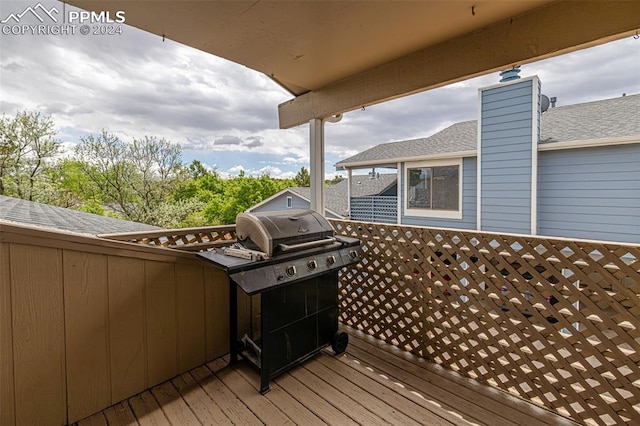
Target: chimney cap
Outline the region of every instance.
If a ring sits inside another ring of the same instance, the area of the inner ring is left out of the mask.
[[[510,69],[504,70],[500,72],[500,76],[501,78],[500,82],[505,82],[521,78],[517,75],[521,72],[520,67],[521,66],[514,66]]]

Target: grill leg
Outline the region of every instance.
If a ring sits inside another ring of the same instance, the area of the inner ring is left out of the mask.
[[[261,384],[259,393],[263,395],[269,391],[269,375],[270,377],[269,364],[270,339],[269,316],[270,314],[269,309],[265,309],[267,302],[266,300],[269,292],[263,292],[260,297],[261,297],[261,337],[262,343],[260,361]]]
[[[259,392],[263,395],[270,391],[269,383],[269,374],[263,370],[261,370],[261,384]]]
[[[237,314],[237,287],[236,283],[231,280],[230,281],[229,301],[230,307],[230,358],[229,365],[237,364],[238,359],[238,340],[237,333],[238,335]]]

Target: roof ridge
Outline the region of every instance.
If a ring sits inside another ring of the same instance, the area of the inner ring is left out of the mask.
[[[602,103],[620,100],[631,98],[640,97],[640,93],[635,94],[630,94],[632,95],[627,94],[615,97],[596,100],[572,104],[558,106],[553,108],[550,108],[549,111],[554,110],[561,109],[565,109],[579,107],[583,107],[590,104]]]

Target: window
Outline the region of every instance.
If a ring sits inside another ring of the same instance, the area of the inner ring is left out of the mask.
[[[461,219],[461,160],[440,161],[413,163],[408,163],[406,171],[406,189],[405,194],[406,198],[405,207],[407,215],[414,216],[454,218]]]
[[[287,196],[286,202],[287,204],[287,208],[292,208],[293,204],[292,196]]]

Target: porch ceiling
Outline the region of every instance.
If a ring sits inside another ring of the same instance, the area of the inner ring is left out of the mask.
[[[279,106],[281,128],[296,126],[314,118],[325,117],[497,70],[616,39],[635,32],[640,26],[640,2],[556,1],[543,0],[499,1],[486,0],[458,1],[145,1],[69,0],[70,4],[93,11],[125,11],[127,24],[182,43],[262,72],[286,88],[295,98]]]

